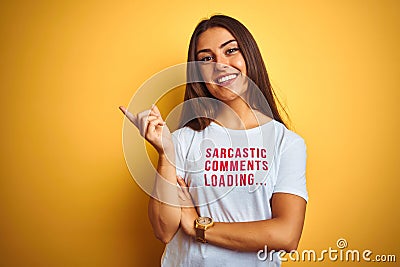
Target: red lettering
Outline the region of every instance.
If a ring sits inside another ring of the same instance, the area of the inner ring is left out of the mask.
[[[225,182],[224,175],[221,175],[220,178],[219,186],[225,186]]]
[[[253,185],[255,181],[254,174],[254,173],[245,174],[247,173],[241,173],[239,174],[229,174],[225,175],[223,174],[219,175],[219,177],[215,174],[211,174],[211,183],[207,174],[204,174],[204,185],[207,186],[219,187],[232,186],[240,186]]]
[[[266,153],[266,149],[264,148],[262,149],[261,150],[261,156],[262,158],[266,158],[267,157]]]
[[[248,176],[248,183],[249,185],[253,185],[254,183],[254,174],[252,173],[251,172]]]
[[[228,186],[232,186],[233,184],[233,175],[229,174],[227,176],[227,181],[228,179],[227,184]]]
[[[214,173],[211,177],[211,182],[213,187],[214,185],[214,188],[217,184],[217,177]]]
[[[210,184],[208,182],[207,178],[207,174],[204,174],[204,182],[205,186],[210,186]]]
[[[240,171],[245,171],[246,170],[245,165],[246,161],[245,160],[241,160],[240,163]]]
[[[215,148],[212,156],[215,158],[216,158],[220,157],[218,155],[218,150],[219,149]]]
[[[263,166],[263,170],[266,170],[264,171],[268,170],[268,165],[267,167],[268,162],[266,161],[264,161],[262,162]]]
[[[241,172],[240,177],[240,186],[245,186],[246,184],[246,174],[242,174]]]
[[[211,157],[211,148],[207,148],[206,151],[206,156],[207,158]]]
[[[242,157],[241,156],[241,153],[240,148],[237,148],[235,153],[235,157],[238,158]]]
[[[222,158],[226,158],[226,149],[225,148],[221,148],[221,152],[220,157]]]
[[[228,171],[228,162],[230,161],[221,161],[220,164],[220,170],[223,171]]]
[[[205,169],[206,171],[210,171],[210,166],[211,162],[208,160],[206,161],[205,162]]]
[[[238,171],[238,161],[230,161],[230,171]]]
[[[254,158],[255,157],[254,152],[255,148],[250,148],[251,153],[251,157]]]
[[[254,161],[249,160],[248,162],[247,169],[248,170],[254,170]]]
[[[243,148],[243,157],[248,157],[248,148]]]
[[[213,171],[217,171],[218,169],[218,161],[213,161],[212,164],[212,169]]]
[[[233,158],[233,148],[228,148],[228,152],[227,150],[228,154],[227,152],[229,158]]]

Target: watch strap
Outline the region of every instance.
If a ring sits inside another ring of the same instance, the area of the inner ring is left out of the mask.
[[[196,234],[196,241],[201,241],[199,242],[205,243],[207,242],[205,238],[205,229],[197,228],[195,228]]]

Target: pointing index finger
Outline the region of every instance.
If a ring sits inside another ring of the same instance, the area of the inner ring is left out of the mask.
[[[161,113],[156,105],[154,104],[151,110],[155,112],[156,114],[161,115]]]
[[[125,107],[121,106],[119,108],[130,121],[137,127],[138,127],[138,122],[137,115],[134,115],[128,111]]]

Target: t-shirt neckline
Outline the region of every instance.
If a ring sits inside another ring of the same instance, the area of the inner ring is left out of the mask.
[[[251,128],[247,129],[233,129],[224,127],[217,123],[213,121],[211,121],[210,126],[214,126],[221,129],[234,133],[241,133],[245,132],[248,133],[252,132],[259,131],[259,129],[267,126],[271,124],[276,120],[272,119],[271,120],[267,122],[256,127]]]

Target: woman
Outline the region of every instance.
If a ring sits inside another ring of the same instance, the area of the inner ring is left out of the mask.
[[[184,106],[181,119],[182,127],[171,135],[156,106],[134,116],[121,106],[123,112],[139,129],[142,135],[155,147],[159,154],[155,192],[149,203],[149,217],[156,237],[166,244],[161,266],[280,266],[280,259],[275,253],[261,259],[259,251],[266,248],[270,251],[290,251],[296,249],[301,235],[308,196],[305,183],[305,145],[302,138],[286,128],[277,107],[275,98],[261,54],[250,32],[238,20],[222,15],[217,15],[199,23],[191,38],[188,55],[188,65],[187,72],[190,82],[186,86]],[[169,185],[179,183],[179,190],[171,190]],[[180,206],[172,204],[180,202]]]

